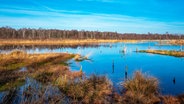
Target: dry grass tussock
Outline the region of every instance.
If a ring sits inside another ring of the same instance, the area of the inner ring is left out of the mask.
[[[68,67],[67,66],[57,65],[50,65],[46,67],[40,67],[39,70],[33,72],[32,75],[34,78],[41,82],[46,83],[55,83],[56,79],[57,81],[59,80],[64,82],[68,80],[73,80],[80,77],[81,78],[83,74],[82,72],[78,71],[73,71],[75,72],[70,71]]]
[[[110,81],[104,76],[99,76],[93,75],[89,77],[91,78],[87,78],[75,80],[68,80],[63,83],[63,79],[61,82],[61,79],[56,81],[58,86],[61,90],[63,92],[70,98],[72,99],[72,103],[83,103],[87,104],[91,103],[98,104],[110,103],[110,95],[112,92],[112,86]]]
[[[126,91],[123,97],[123,102],[129,104],[151,104],[158,103],[160,100],[158,96],[159,92],[158,94],[158,82],[156,78],[150,77],[142,74],[141,72],[137,71],[136,73],[135,71],[133,78],[131,79],[129,79],[122,84],[124,88]]]

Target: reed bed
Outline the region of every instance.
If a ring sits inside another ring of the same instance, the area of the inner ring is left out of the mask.
[[[180,51],[170,50],[139,50],[138,52],[144,53],[148,53],[157,54],[166,55],[178,57],[184,57],[184,51]]]
[[[88,44],[99,43],[109,43],[122,42],[126,42],[135,43],[141,41],[139,40],[119,40],[111,39],[113,40],[107,39],[85,39],[81,40],[67,39],[69,40],[65,39],[64,40],[62,39],[53,39],[37,40],[30,40],[16,39],[10,40],[2,39],[1,38],[0,43],[1,46],[6,45],[24,45],[28,46],[37,45],[49,45],[47,46],[54,45],[77,45],[75,44],[80,45]]]

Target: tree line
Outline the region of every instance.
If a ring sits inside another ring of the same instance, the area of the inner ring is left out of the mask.
[[[125,33],[109,32],[90,31],[86,31],[82,30],[81,31],[75,30],[67,30],[49,29],[41,29],[43,28],[36,29],[26,28],[16,29],[9,27],[0,27],[0,39],[37,39],[74,39],[126,39],[139,40],[144,39],[148,40],[163,39],[184,39],[184,35],[170,34],[166,32],[165,34],[150,33],[144,34],[129,33]]]

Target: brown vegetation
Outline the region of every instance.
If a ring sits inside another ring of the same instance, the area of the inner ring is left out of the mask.
[[[15,45],[19,45],[32,46],[32,45],[41,46],[45,45],[50,46],[57,46],[61,45],[66,46],[83,45],[89,45],[101,43],[108,43],[123,42],[132,42],[130,43],[140,42],[137,40],[123,40],[111,39],[113,40],[107,39],[108,40],[100,39],[86,39],[82,40],[70,39],[54,39],[38,40],[31,40],[15,39],[11,40],[5,39],[0,39],[0,45],[3,46]]]
[[[166,55],[178,57],[184,57],[184,52],[182,51],[168,50],[141,50],[137,52],[147,53],[151,53],[156,54]]]
[[[38,66],[44,64],[48,64],[55,63],[59,61],[59,62],[66,61],[66,60],[71,58],[75,56],[73,54],[59,53],[52,53],[36,54],[37,53],[33,54],[28,54],[25,52],[17,50],[17,51],[10,52],[9,54],[0,54],[0,61],[1,69],[0,67],[1,71],[3,69],[9,69],[7,70],[13,69],[17,69],[23,66]],[[21,65],[18,64],[22,63],[21,64]]]
[[[129,79],[123,83],[123,88],[126,90],[123,97],[123,101],[124,103],[133,104],[154,104],[160,102],[158,90],[159,89],[158,86],[158,82],[156,78],[151,77],[143,75],[141,72],[137,71],[134,75],[132,79]]]
[[[163,104],[184,104],[182,103],[181,103],[179,99],[177,97],[171,96],[164,96],[162,97],[161,97]]]
[[[58,87],[62,90],[61,91],[65,93],[66,95],[72,99],[72,103],[83,103],[87,104],[91,103],[98,104],[102,104],[110,102],[111,98],[110,96],[112,92],[112,85],[110,81],[104,76],[99,76],[93,75],[88,78],[80,79],[76,80],[78,81],[74,80],[69,80],[64,83],[61,81],[57,82]]]
[[[169,43],[173,45],[184,45],[184,40],[170,40]]]
[[[54,53],[36,54],[28,54],[22,51],[14,51],[7,54],[0,54],[0,90],[6,90],[10,88],[11,90],[11,88],[21,84],[24,80],[25,76],[29,76],[27,75],[34,76],[39,76],[39,74],[43,74],[40,72],[45,72],[50,71],[45,69],[47,68],[51,70],[54,69],[53,65],[57,66],[57,64],[59,64],[59,68],[62,69],[67,69],[64,63],[69,59],[73,58],[76,55],[71,54],[61,53]],[[26,72],[17,70],[21,68],[22,67],[27,67],[28,69]],[[46,80],[46,78],[44,77],[40,77],[44,80]],[[33,69],[35,70],[32,70]]]
[[[107,77],[103,76],[92,75],[87,78],[82,71],[77,71],[73,72],[69,70],[65,63],[67,60],[75,57],[79,58],[81,56],[72,54],[60,53],[33,54],[28,54],[22,51],[14,51],[7,54],[0,54],[0,62],[1,66],[0,73],[0,92],[5,90],[9,92],[0,101],[0,103],[12,103],[14,99],[18,96],[22,96],[19,103],[33,104],[31,103],[48,103],[52,104],[59,103],[77,103],[90,104],[88,103],[97,104],[121,103],[126,104],[160,104],[158,103],[167,104],[182,104],[184,101],[183,95],[177,96],[176,97],[170,96],[164,96],[159,94],[158,80],[155,78],[141,73],[141,72],[137,71],[132,78],[128,78],[125,82],[121,83],[124,90],[123,94],[114,93],[111,81]],[[34,85],[34,83],[26,87],[23,91],[22,95],[17,95],[17,91],[16,87],[24,84],[25,78],[27,75],[42,84],[38,85]],[[27,66],[27,71],[23,72],[16,70],[19,66]],[[6,67],[12,64],[18,64],[20,63],[24,63],[15,68]]]

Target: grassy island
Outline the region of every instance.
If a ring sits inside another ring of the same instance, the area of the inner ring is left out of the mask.
[[[182,51],[168,50],[140,50],[137,52],[146,53],[159,54],[163,55],[167,55],[177,57],[184,57],[184,52]]]

